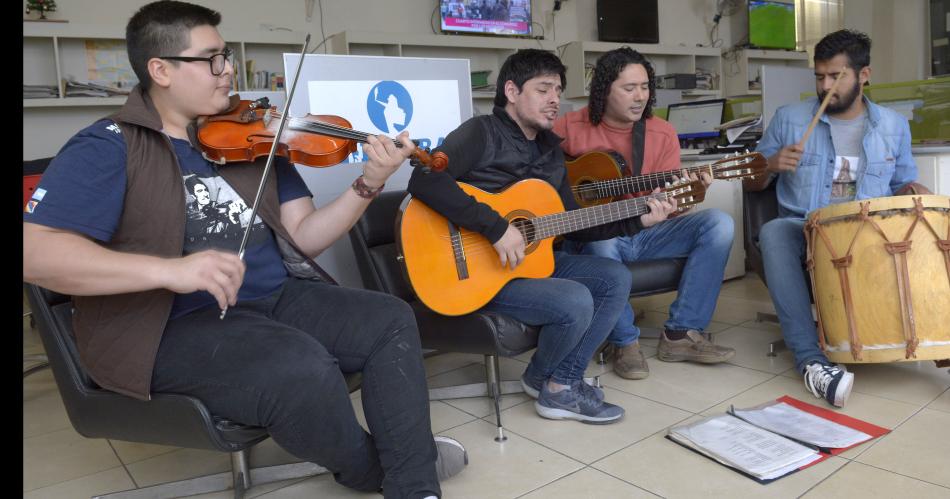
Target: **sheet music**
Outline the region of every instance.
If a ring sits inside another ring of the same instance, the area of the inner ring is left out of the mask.
[[[757,426],[802,442],[825,448],[845,448],[873,438],[870,435],[809,413],[782,402],[749,409],[735,410],[735,415]]]
[[[820,458],[819,454],[814,450],[783,437],[757,427],[731,415],[724,415],[715,417],[690,425],[672,428],[669,435],[692,447],[700,449],[724,463],[761,478],[771,477],[784,470],[789,471]]]

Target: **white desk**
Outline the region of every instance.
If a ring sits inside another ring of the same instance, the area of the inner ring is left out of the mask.
[[[705,201],[693,209],[698,211],[704,209],[717,208],[732,216],[734,222],[735,234],[733,244],[725,270],[724,279],[730,279],[743,276],[745,272],[745,254],[743,240],[742,185],[741,181],[714,180],[707,191]],[[690,167],[713,162],[726,156],[718,153],[718,155],[704,155],[680,156],[683,167]]]
[[[912,148],[912,153],[918,168],[918,182],[924,185],[936,194],[950,195],[950,146],[921,146]]]

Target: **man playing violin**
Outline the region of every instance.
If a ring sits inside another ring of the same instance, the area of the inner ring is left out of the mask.
[[[677,298],[671,305],[664,330],[660,337],[657,358],[664,361],[690,361],[704,363],[718,363],[730,359],[735,353],[733,349],[711,343],[703,332],[712,318],[733,240],[734,223],[731,217],[720,210],[710,209],[682,216],[667,210],[662,222],[636,234],[607,240],[566,244],[568,251],[583,254],[596,255],[624,262],[686,256],[687,262],[680,279]],[[674,170],[680,167],[679,147],[675,129],[667,122],[651,114],[655,98],[655,77],[652,65],[642,54],[626,46],[606,53],[598,59],[592,77],[588,106],[557,118],[553,131],[565,139],[559,144],[567,155],[576,157],[591,151],[614,151],[622,156],[626,166],[625,175],[632,175],[631,164],[640,155],[643,174]],[[608,338],[608,356],[613,358],[613,372],[626,379],[641,379],[648,377],[649,369],[639,344],[640,329],[635,325],[632,307],[628,302]],[[707,187],[712,180],[707,172],[698,176]],[[639,132],[642,150],[634,151],[635,136]],[[697,181],[696,173],[682,174]]]
[[[349,230],[384,184],[415,148],[404,132],[398,149],[391,139],[370,137],[364,149],[369,159],[354,186],[320,209],[315,209],[311,194],[292,164],[278,157],[255,221],[236,216],[228,220],[261,225],[242,258],[236,253],[241,239],[213,237],[201,224],[188,224],[186,178],[201,177],[203,186],[234,197],[203,201],[247,206],[254,200],[265,160],[215,166],[194,145],[192,125],[197,118],[227,111],[234,69],[229,50],[216,28],[221,14],[207,8],[172,0],[146,4],[129,20],[126,35],[130,60],[139,82],[120,111],[79,132],[64,146],[43,176],[36,205],[24,217],[24,280],[73,296],[75,335],[84,367],[101,387],[144,400],[154,391],[187,394],[200,399],[215,416],[265,428],[278,444],[292,454],[330,469],[339,483],[361,491],[382,491],[385,497],[420,498],[441,496],[439,481],[461,470],[468,460],[459,442],[431,435],[427,389],[418,333],[412,311],[405,302],[385,294],[338,286],[311,260]],[[362,401],[370,434],[358,425],[343,374],[362,372]]]
[[[456,179],[495,194],[519,180],[534,178],[544,180],[556,188],[567,211],[579,208],[567,181],[563,154],[557,145],[560,139],[550,131],[557,115],[566,69],[556,55],[537,49],[523,49],[509,57],[499,71],[492,115],[474,117],[449,134],[439,149],[453,158],[445,172],[425,174],[414,171],[407,188],[411,194],[454,224],[482,235],[494,246],[502,266],[516,267],[525,257],[525,240],[520,231],[491,207],[462,192]],[[607,424],[621,420],[625,410],[604,400],[604,392],[583,382],[583,374],[595,350],[610,331],[629,296],[631,277],[625,266],[607,259],[554,251],[554,272],[550,278],[516,279],[508,282],[484,309],[502,313],[527,324],[541,326],[537,348],[521,379],[525,392],[537,400],[534,408],[543,418],[570,419],[593,424]],[[651,212],[640,216],[565,234],[566,239],[593,240],[634,233],[659,221],[674,204],[650,199]]]
[[[768,289],[777,313],[786,345],[794,354],[796,367],[803,377],[807,389],[830,404],[841,407],[846,403],[853,384],[853,374],[830,362],[819,347],[816,327],[812,314],[808,278],[804,266],[806,247],[803,231],[806,216],[809,212],[834,203],[894,195],[916,180],[917,170],[911,151],[911,136],[907,119],[894,111],[878,106],[863,96],[863,86],[869,81],[871,40],[866,34],[850,30],[841,30],[827,35],[815,46],[814,61],[817,97],[778,108],[757,148],[768,158],[767,176],[743,184],[747,190],[760,191],[775,180],[779,215],[761,227],[759,237]],[[829,94],[836,78],[840,80],[814,130],[802,148],[799,144],[823,99]]]

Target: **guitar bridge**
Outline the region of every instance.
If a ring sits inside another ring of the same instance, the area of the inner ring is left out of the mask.
[[[448,225],[448,229],[453,251],[453,255],[458,278],[460,280],[464,280],[469,278],[468,268],[465,253],[465,249],[462,240],[462,235],[457,227],[449,221]]]

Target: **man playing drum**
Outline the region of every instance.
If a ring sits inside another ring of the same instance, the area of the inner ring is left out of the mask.
[[[759,237],[769,291],[777,312],[786,344],[793,351],[797,369],[803,374],[806,388],[819,398],[825,398],[831,405],[843,407],[853,386],[853,374],[830,362],[819,347],[816,327],[812,317],[807,275],[803,265],[807,249],[803,229],[807,212],[832,204],[893,195],[917,179],[917,169],[911,154],[911,137],[907,118],[873,103],[863,96],[862,86],[869,80],[871,40],[866,34],[850,30],[841,30],[825,36],[815,47],[814,64],[818,97],[779,108],[756,149],[768,158],[769,175],[746,181],[744,187],[751,191],[763,190],[774,179],[780,216],[762,226]],[[811,134],[803,144],[799,144],[824,98],[832,90],[832,95]]]

